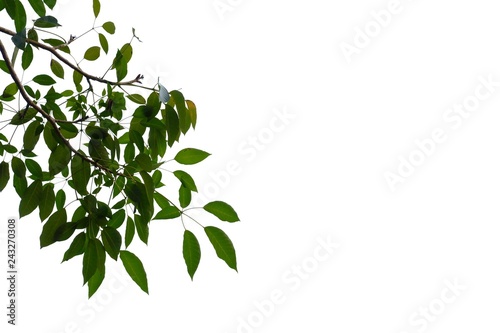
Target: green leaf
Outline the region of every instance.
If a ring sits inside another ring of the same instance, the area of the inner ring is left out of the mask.
[[[33,81],[41,85],[52,85],[56,83],[56,82],[53,78],[48,75],[44,74],[42,74],[35,76],[33,79]]]
[[[64,241],[71,237],[76,229],[78,225],[78,222],[68,222],[70,223],[65,223],[58,227],[54,235],[54,240],[57,241]]]
[[[138,257],[134,254],[128,251],[122,250],[120,253],[120,258],[127,272],[133,280],[144,292],[148,293],[148,287],[147,276],[142,263]]]
[[[88,298],[90,299],[98,289],[102,283],[104,279],[105,275],[105,267],[101,267],[101,268],[98,267],[95,272],[89,280],[88,283]]]
[[[62,262],[66,261],[78,255],[80,255],[84,253],[86,240],[85,232],[81,232],[74,238],[70,246],[66,252],[65,253]]]
[[[218,257],[224,261],[225,261],[228,266],[236,271],[237,271],[237,264],[235,250],[231,240],[229,238],[221,229],[212,226],[208,226],[204,228],[205,232],[216,252]]]
[[[30,159],[26,159],[25,162],[27,168],[34,177],[41,180],[43,177],[43,173],[41,168],[39,164],[34,160]]]
[[[30,44],[26,44],[25,48],[22,55],[22,66],[23,70],[26,70],[30,65],[33,59],[33,50]]]
[[[58,77],[62,79],[64,79],[64,69],[61,64],[54,59],[51,59],[50,66],[51,69],[54,74]]]
[[[104,166],[108,165],[109,161],[109,155],[107,150],[103,145],[101,140],[90,139],[89,144],[89,153],[92,158],[97,162],[104,165]]]
[[[45,28],[49,28],[61,26],[56,18],[52,16],[43,16],[45,17],[41,17],[34,22],[34,24],[36,27]]]
[[[87,185],[90,179],[91,173],[91,167],[89,162],[88,162],[78,155],[75,154],[71,162],[71,172],[73,181],[73,185],[75,189],[79,194],[84,195],[88,194]]]
[[[168,139],[168,144],[171,148],[174,143],[174,142],[178,140],[180,134],[179,119],[177,114],[173,108],[169,105],[165,105],[165,118],[167,127]]]
[[[43,221],[52,213],[55,203],[54,183],[48,183],[43,186],[42,190],[41,199],[39,205],[39,216],[41,221]]]
[[[11,120],[10,124],[15,125],[20,125],[28,122],[37,114],[36,110],[32,108],[28,108],[28,110],[24,110],[17,112]]]
[[[93,61],[99,58],[100,54],[100,50],[101,50],[99,46],[94,46],[87,49],[87,50],[84,55],[84,57],[86,60]]]
[[[197,269],[201,258],[201,251],[199,243],[197,239],[193,233],[189,230],[185,230],[184,234],[183,245],[183,256],[187,267],[188,273],[192,280]]]
[[[153,168],[152,163],[150,156],[144,153],[141,153],[136,156],[135,160],[141,169],[148,172],[152,171]]]
[[[56,3],[56,0],[43,0],[47,6],[48,7],[51,9],[53,9]]]
[[[45,223],[40,236],[40,247],[42,248],[52,244],[56,241],[56,232],[60,226],[67,222],[67,214],[65,208],[57,211],[49,217],[48,221]]]
[[[17,94],[18,90],[17,84],[14,82],[11,83],[5,87],[5,88],[2,95],[3,98],[7,98],[15,96]]]
[[[191,200],[191,190],[186,187],[183,185],[181,185],[179,189],[179,202],[182,208],[185,208],[190,204]]]
[[[57,210],[60,210],[64,208],[66,198],[66,194],[65,194],[64,190],[61,189],[57,192],[56,197],[56,206]]]
[[[115,229],[111,227],[104,227],[101,232],[102,236],[102,239],[104,247],[109,256],[115,260],[118,260],[118,255],[120,251],[122,240],[120,233]]]
[[[21,219],[24,216],[28,215],[35,210],[38,206],[40,202],[42,190],[42,184],[41,180],[34,180],[26,190],[20,202],[19,209],[19,215]]]
[[[103,34],[99,33],[98,35],[100,44],[104,52],[107,54],[109,50],[109,45],[107,39]]]
[[[197,119],[197,111],[196,106],[192,101],[188,100],[186,100],[186,102],[188,109],[189,118],[190,118],[193,129],[196,127]]]
[[[5,188],[10,178],[9,164],[7,162],[3,161],[1,162],[0,163],[0,193]]]
[[[146,102],[146,101],[142,95],[138,94],[132,94],[125,96],[132,101],[137,104],[145,104]]]
[[[11,166],[13,173],[19,177],[25,177],[26,173],[26,168],[24,162],[19,158],[14,156],[12,159],[11,164]]]
[[[58,145],[55,150],[51,152],[49,159],[49,171],[51,175],[55,175],[62,171],[67,166],[71,159],[71,152],[69,148],[65,145]]]
[[[125,245],[127,249],[133,239],[135,234],[135,225],[133,219],[130,217],[127,218],[125,237]]]
[[[13,185],[16,191],[16,193],[20,196],[18,197],[23,197],[24,194],[28,186],[27,185],[27,179],[23,177],[22,178],[15,175],[13,177]]]
[[[30,4],[33,9],[40,17],[45,16],[45,12],[46,13],[44,4],[42,0],[28,0]]]
[[[135,227],[136,225],[137,234],[142,242],[147,245],[148,244],[149,232],[149,227],[148,222],[144,220],[142,216],[136,214],[134,217]]]
[[[83,76],[80,72],[76,71],[74,71],[73,74],[73,81],[78,92],[79,90],[79,92],[83,89],[81,85],[81,84],[83,77]]]
[[[184,186],[190,190],[196,192],[197,192],[197,188],[195,183],[192,177],[187,173],[181,170],[178,170],[174,172],[174,174],[179,180],[182,184]]]
[[[112,22],[105,22],[102,26],[105,31],[110,34],[114,34],[115,32],[115,24]]]
[[[167,198],[160,193],[159,192],[155,192],[154,195],[154,199],[161,209],[163,209],[167,207],[171,207],[172,206]]]
[[[100,12],[101,5],[99,1],[100,0],[93,0],[93,10],[95,18],[97,18]]]
[[[214,201],[207,204],[203,207],[206,211],[214,215],[220,219],[220,220],[230,222],[235,222],[239,221],[239,217],[235,211],[231,206],[224,202],[220,201]]]
[[[41,123],[37,121],[34,121],[29,124],[23,136],[24,150],[28,151],[32,151],[38,142],[40,137],[41,132],[43,131],[44,127]]]
[[[20,32],[24,30],[26,28],[27,18],[24,6],[22,4],[19,0],[14,0],[16,3],[15,18],[14,18],[16,30],[16,32]],[[10,1],[5,1],[8,2]]]
[[[97,269],[98,265],[98,259],[97,248],[96,244],[97,240],[93,239],[89,239],[83,256],[83,264],[82,273],[84,281],[84,284],[93,276]]]
[[[175,207],[171,206],[168,206],[164,208],[159,212],[157,214],[153,219],[155,220],[170,219],[176,218],[180,216],[181,214],[179,210]]]
[[[202,161],[210,155],[209,153],[193,148],[185,148],[177,153],[177,154],[174,158],[174,160],[181,164],[188,165],[190,165],[198,163]]]
[[[120,209],[113,214],[107,225],[112,228],[117,229],[122,225],[125,219],[125,211],[124,209]],[[123,204],[125,201],[126,200],[123,200]],[[116,205],[112,207],[114,208]]]

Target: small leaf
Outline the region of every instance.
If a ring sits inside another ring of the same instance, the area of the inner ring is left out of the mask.
[[[114,34],[115,32],[115,26],[113,22],[105,22],[102,26],[105,31],[110,34]]]
[[[128,251],[122,250],[120,253],[120,257],[127,272],[133,280],[144,292],[148,293],[148,287],[147,276],[142,263],[138,257],[134,254]]]
[[[62,79],[64,79],[64,69],[61,64],[54,59],[52,59],[50,65],[50,67],[53,73],[58,77]]]
[[[25,177],[26,173],[26,168],[24,162],[19,158],[14,156],[12,159],[11,164],[11,166],[13,173],[19,177]]]
[[[145,104],[146,102],[146,101],[142,95],[138,94],[129,94],[131,95],[127,95],[127,99],[128,98],[132,101],[137,104]]]
[[[71,171],[73,182],[73,186],[79,194],[84,195],[88,194],[87,185],[90,179],[91,174],[91,170],[90,163],[88,162],[78,155],[75,154],[71,162]]]
[[[159,87],[159,98],[160,102],[165,103],[167,103],[170,98],[170,96],[167,90],[162,84],[158,83]]]
[[[56,3],[56,0],[44,0],[44,1],[48,8],[49,7],[51,9],[53,9]]]
[[[188,165],[190,165],[198,163],[202,161],[210,155],[210,154],[201,150],[193,148],[186,148],[178,152],[174,158],[174,160],[181,164]]]
[[[101,267],[101,268],[98,267],[95,272],[89,280],[88,283],[88,298],[90,299],[98,289],[102,283],[104,279],[105,275],[105,267]]]
[[[54,151],[50,154],[49,161],[49,171],[51,175],[55,175],[62,171],[67,166],[71,159],[71,152],[66,145],[58,145]]]
[[[55,201],[54,184],[50,183],[48,183],[43,186],[41,195],[41,199],[39,205],[39,216],[41,221],[43,221],[52,213],[55,203]]]
[[[23,137],[24,146],[24,150],[28,151],[32,151],[38,142],[39,140],[40,135],[44,128],[44,127],[41,123],[37,121],[32,121],[29,125],[26,130]]]
[[[84,55],[84,57],[86,60],[93,61],[99,58],[100,54],[100,50],[101,50],[99,46],[94,46],[87,49],[87,50]]]
[[[127,218],[125,237],[125,245],[127,249],[133,239],[135,234],[135,225],[133,219],[130,217]]]
[[[66,194],[65,194],[64,190],[61,189],[57,192],[56,197],[56,206],[57,210],[60,210],[64,208],[66,198]]]
[[[34,22],[34,24],[36,27],[45,28],[49,28],[61,26],[56,18],[52,16],[43,16],[45,17],[41,17]]]
[[[136,214],[134,217],[135,227],[136,225],[137,234],[142,242],[147,245],[148,244],[149,232],[149,227],[148,223],[144,220],[142,216]]]
[[[67,222],[67,216],[65,208],[57,211],[49,217],[48,221],[45,223],[40,236],[40,247],[42,248],[52,244],[56,241],[56,232],[58,228]]]
[[[157,214],[153,219],[154,220],[171,219],[179,217],[181,214],[177,208],[172,206],[169,206],[164,208],[159,212]]]
[[[97,18],[100,12],[101,5],[99,1],[100,0],[93,0],[93,10],[95,18]]]
[[[120,251],[122,240],[120,233],[115,229],[110,227],[106,227],[102,229],[102,239],[104,248],[111,258],[118,260],[118,255]]]
[[[25,48],[22,55],[22,66],[23,70],[26,70],[30,65],[33,59],[33,49],[29,43]]]
[[[27,168],[34,177],[38,179],[42,179],[43,177],[43,173],[41,168],[39,164],[34,160],[30,159],[26,159],[25,162]]]
[[[78,255],[80,255],[84,253],[85,249],[85,245],[86,239],[85,232],[81,232],[74,238],[70,246],[64,255],[63,260],[62,262],[66,261]]]
[[[178,170],[174,172],[174,174],[185,187],[192,191],[197,192],[197,188],[195,183],[192,177],[187,173],[181,170]]]
[[[200,261],[201,255],[201,251],[199,243],[197,239],[193,233],[189,230],[185,230],[184,234],[183,245],[183,256],[187,267],[188,273],[192,280],[198,267]]]
[[[125,211],[124,209],[120,209],[113,214],[107,225],[112,228],[117,229],[122,225],[125,219]],[[122,200],[123,204],[125,201],[126,200]],[[114,208],[117,206],[116,205],[112,207]]]
[[[85,250],[83,258],[83,264],[82,273],[84,281],[84,284],[93,276],[97,269],[98,265],[98,259],[97,248],[95,244],[96,240],[94,239],[89,239],[88,243]]]
[[[214,201],[207,204],[203,207],[206,211],[214,215],[220,219],[220,220],[230,222],[235,222],[239,221],[239,216],[238,218],[237,214],[231,206],[224,202],[220,201]]]
[[[103,34],[99,33],[98,35],[100,44],[103,50],[107,55],[109,48],[108,42],[106,38]]]
[[[56,83],[56,82],[53,78],[48,75],[44,74],[40,74],[42,75],[38,75],[33,78],[33,81],[41,85],[52,85]]]
[[[235,250],[233,245],[231,241],[227,235],[220,229],[212,226],[208,226],[204,228],[206,234],[214,248],[219,258],[226,262],[229,267],[237,271],[237,264]]]
[[[3,161],[1,162],[0,163],[0,193],[5,188],[10,178],[9,164],[7,162]]]
[[[26,190],[20,202],[19,209],[19,215],[21,219],[24,216],[28,215],[35,210],[38,206],[40,202],[42,190],[42,184],[41,180],[34,180]]]
[[[181,185],[179,189],[179,202],[181,207],[184,208],[185,208],[190,204],[191,200],[191,190],[190,190],[186,187],[183,185]]]

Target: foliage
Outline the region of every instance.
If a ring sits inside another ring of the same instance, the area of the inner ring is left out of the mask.
[[[169,91],[159,82],[153,87],[141,86],[142,74],[129,79],[128,68],[133,55],[133,42],[139,39],[132,28],[132,39],[119,48],[112,59],[108,38],[115,33],[115,25],[111,20],[98,25],[101,5],[99,0],[93,0],[92,7],[95,20],[91,29],[79,36],[61,37],[59,19],[50,14],[57,0],[0,0],[0,15],[10,16],[13,27],[0,26],[0,36],[10,37],[12,44],[0,39],[1,60],[0,71],[0,192],[10,183],[20,197],[19,216],[23,218],[38,210],[38,215],[43,224],[40,240],[41,248],[63,241],[71,243],[63,256],[63,262],[81,256],[83,281],[87,285],[89,298],[97,291],[105,276],[106,257],[121,261],[132,279],[144,292],[148,293],[147,275],[140,259],[127,249],[136,236],[147,245],[151,220],[180,219],[184,230],[182,250],[189,276],[193,278],[201,259],[201,249],[195,234],[186,228],[184,218],[189,218],[202,227],[215,252],[230,268],[237,270],[234,246],[225,232],[214,226],[203,226],[186,213],[188,209],[199,208],[226,222],[236,222],[240,220],[232,207],[221,201],[210,202],[203,207],[189,207],[193,193],[198,191],[193,179],[186,171],[166,169],[173,163],[184,165],[198,164],[211,154],[195,148],[183,148],[168,160],[171,147],[179,141],[180,137],[196,127],[197,107],[178,90]],[[172,201],[160,192],[165,187],[163,175],[171,173],[177,182],[179,197]],[[95,43],[79,53],[71,50],[81,37],[95,32]],[[107,62],[105,73],[100,76],[89,74],[83,68],[98,60]],[[34,59],[43,59],[44,55],[51,58],[41,66],[35,66]],[[29,21],[27,12],[32,10],[34,19]],[[9,56],[6,45],[12,47],[13,55]],[[116,79],[107,79],[113,72]],[[10,129],[11,137],[6,134]]]

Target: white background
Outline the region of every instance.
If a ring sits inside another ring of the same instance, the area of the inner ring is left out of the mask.
[[[495,1],[400,1],[397,14],[348,60],[340,49],[343,42],[353,45],[359,30],[377,26],[371,13],[387,9],[391,1],[220,1],[232,9],[220,14],[211,0],[185,1],[103,1],[98,22],[113,20],[119,31],[110,41],[112,51],[129,40],[132,26],[143,43],[134,42],[135,52],[129,75],[146,74],[145,82],[154,85],[158,76],[168,89],[180,89],[198,105],[198,127],[176,148],[197,147],[213,154],[201,164],[188,168],[206,197],[227,201],[235,208],[243,222],[225,225],[210,216],[199,214],[203,224],[220,226],[232,239],[237,251],[239,274],[230,269],[217,257],[197,225],[188,225],[200,238],[203,259],[192,283],[182,260],[182,227],[179,221],[152,221],[148,247],[136,240],[129,249],[140,256],[148,274],[150,295],[146,295],[127,277],[124,268],[108,259],[107,277],[100,291],[88,302],[82,282],[80,258],[59,264],[69,242],[40,250],[37,241],[42,227],[35,213],[19,222],[20,264],[18,326],[12,329],[2,314],[2,332],[6,326],[9,332],[109,332],[160,331],[221,333],[240,332],[498,332],[500,264],[499,219],[500,180],[499,129],[500,85],[455,129],[443,117],[448,109],[474,95],[481,76],[500,83],[498,33],[500,26]],[[428,140],[436,128],[447,135],[414,171],[392,190],[384,175],[388,171],[397,175],[401,157],[407,159],[418,148],[414,140]],[[57,15],[64,35],[80,34],[93,24],[91,2],[62,1]],[[11,190],[0,193],[2,220],[17,214],[18,196]],[[317,246],[330,240],[340,245],[330,253]],[[220,174],[231,164],[237,165],[238,173],[225,178]],[[97,44],[97,36],[89,34],[81,45]],[[289,114],[287,122],[276,121],[276,114]],[[259,148],[252,148],[252,137],[257,137]],[[307,274],[296,273],[292,267],[301,267]],[[450,283],[465,289],[449,290]],[[2,291],[2,304],[6,303],[6,292]],[[429,309],[429,317],[419,314]],[[219,186],[213,179],[219,174]]]

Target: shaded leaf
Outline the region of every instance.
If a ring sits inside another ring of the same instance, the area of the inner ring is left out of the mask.
[[[41,221],[43,221],[52,213],[55,203],[55,201],[54,184],[50,183],[48,183],[43,186],[39,206],[39,216]]]
[[[55,150],[51,152],[49,159],[49,171],[51,175],[55,175],[62,171],[67,166],[71,159],[71,152],[69,148],[65,145],[58,145]]]
[[[102,239],[104,248],[111,258],[117,261],[119,252],[121,247],[122,239],[120,233],[115,229],[111,227],[104,227],[102,230]]]
[[[19,209],[19,215],[21,219],[24,216],[28,215],[35,210],[38,206],[40,202],[42,190],[42,184],[41,180],[37,180],[33,181],[26,190],[20,202]]]
[[[88,194],[87,185],[90,179],[91,173],[91,167],[89,162],[88,162],[78,155],[75,154],[71,162],[71,171],[73,182],[73,186],[78,193],[82,195]]]
[[[187,173],[181,170],[178,170],[174,172],[174,174],[185,187],[192,191],[197,192],[197,188],[195,183],[192,177]]]
[[[0,163],[0,191],[2,191],[6,186],[10,178],[9,164],[7,162],[3,161],[1,162]]]
[[[74,238],[70,246],[66,252],[65,253],[62,262],[66,261],[78,255],[80,255],[84,253],[86,240],[85,232],[81,232]]]
[[[57,241],[55,237],[57,231],[59,227],[67,222],[67,214],[65,208],[57,211],[49,217],[48,221],[44,224],[40,238],[40,247],[42,248],[52,244]]]
[[[42,179],[43,177],[43,173],[41,168],[39,164],[34,160],[30,159],[26,159],[25,162],[27,168],[33,176],[37,179]]]

